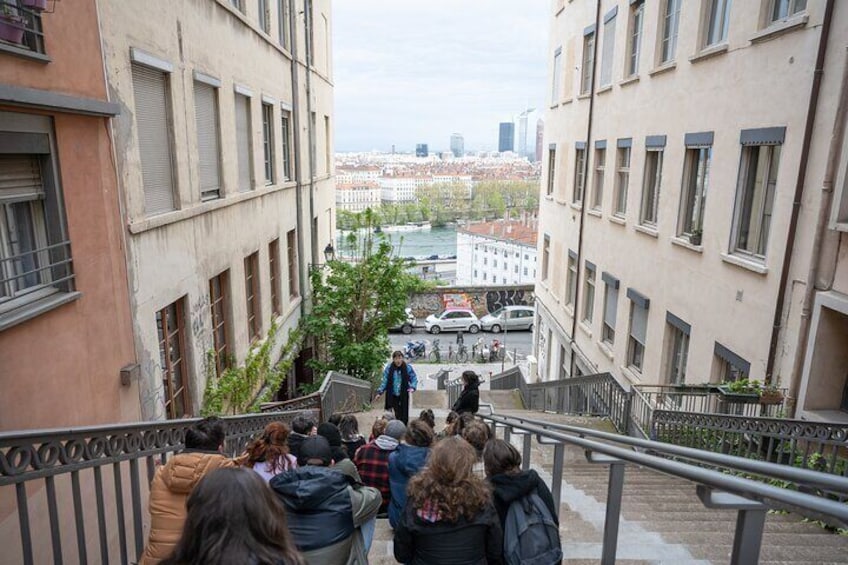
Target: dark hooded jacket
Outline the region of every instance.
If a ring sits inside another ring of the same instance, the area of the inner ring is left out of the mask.
[[[501,526],[504,526],[508,509],[512,502],[530,494],[535,490],[550,511],[558,526],[558,513],[550,490],[534,469],[513,475],[500,474],[490,477],[489,481],[493,488],[493,494],[494,504],[500,519]]]
[[[451,409],[459,414],[466,412],[474,414],[478,413],[479,405],[479,383],[473,383],[465,386]]]
[[[300,447],[304,440],[309,436],[295,432],[291,432],[289,436],[287,441],[289,449],[290,454],[297,459],[299,457]]]
[[[419,472],[423,467],[431,448],[400,444],[394,452],[390,454],[388,466],[391,498],[388,510],[389,521],[392,528],[396,528],[406,503],[406,488],[410,478]]]

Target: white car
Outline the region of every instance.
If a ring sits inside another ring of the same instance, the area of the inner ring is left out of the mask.
[[[480,319],[482,329],[488,331],[495,333],[499,333],[505,329],[508,331],[523,330],[528,330],[532,331],[534,323],[534,308],[529,306],[513,305],[501,308],[487,315]]]
[[[450,308],[436,314],[432,314],[427,317],[425,321],[425,327],[426,331],[432,334],[437,334],[443,331],[461,331],[475,334],[479,332],[481,328],[480,321],[474,313],[474,312],[468,309]]]

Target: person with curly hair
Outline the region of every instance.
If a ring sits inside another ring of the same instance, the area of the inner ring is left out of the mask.
[[[432,450],[427,465],[422,472],[411,479],[407,491],[407,501],[394,535],[394,557],[398,562],[415,565],[502,564],[503,536],[500,521],[492,502],[491,492],[483,480],[474,474],[472,470],[477,458],[474,448],[461,437],[453,436],[440,441]]]
[[[172,554],[160,563],[164,565],[225,565],[235,563],[249,563],[255,565],[306,565],[298,551],[287,526],[285,508],[268,486],[257,474],[243,468],[220,468],[205,475],[193,490],[186,503],[187,515],[180,538]]]
[[[279,473],[297,467],[297,460],[289,451],[288,441],[291,430],[285,422],[272,422],[265,427],[263,434],[248,446],[245,457],[241,461],[242,465],[252,469],[268,482]]]
[[[435,417],[434,413],[432,409],[423,409],[420,413],[418,419],[428,424],[435,433]]]

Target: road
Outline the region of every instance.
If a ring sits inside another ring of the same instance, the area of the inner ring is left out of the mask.
[[[463,334],[464,342],[470,352],[473,345],[481,336],[488,345],[494,338],[506,344],[507,349],[511,354],[514,350],[521,359],[532,353],[533,333],[528,331],[517,331],[497,334],[487,332],[481,332],[475,335],[468,333]],[[428,334],[423,328],[416,328],[412,334],[406,335],[399,332],[389,334],[390,341],[394,350],[398,349],[402,350],[408,341],[423,340],[427,345],[427,351],[429,352],[434,339],[439,339],[441,351],[446,351],[449,343],[456,346],[456,333],[452,332],[435,335]]]

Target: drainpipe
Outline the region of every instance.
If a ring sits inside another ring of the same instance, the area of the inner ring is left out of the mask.
[[[296,187],[295,193],[296,197],[296,220],[298,257],[304,257],[303,231],[303,174],[301,160],[300,107],[299,94],[299,69],[297,39],[297,13],[292,5],[289,11],[289,32],[291,55],[292,59],[291,66],[292,98],[293,164]],[[302,295],[305,291],[308,281],[304,273],[302,262],[298,266],[298,280]],[[306,301],[302,299],[300,305],[300,314],[302,318],[307,314]]]
[[[821,83],[824,71],[824,64],[834,4],[833,0],[827,0],[819,43],[805,126],[802,148],[789,227],[787,236],[773,321],[773,326],[766,368],[765,383],[772,383],[780,335],[783,328],[783,313],[785,297],[788,292],[786,286],[791,265],[799,214],[803,199],[804,185],[808,164],[812,137]],[[806,295],[811,295],[814,288],[814,279],[808,279],[801,324],[805,325],[805,316],[809,316],[809,306]],[[797,380],[794,370],[791,377],[790,403],[796,398]],[[812,263],[816,263],[817,251],[814,246]],[[817,232],[816,239],[820,241],[820,237]],[[817,226],[817,231],[823,226]]]
[[[583,253],[583,239],[586,211],[588,204],[589,174],[589,158],[591,154],[591,136],[595,97],[595,89],[597,65],[601,10],[601,1],[596,1],[595,29],[593,47],[592,80],[590,86],[589,109],[586,133],[586,146],[583,167],[583,191],[580,212],[580,222],[578,234],[577,265],[575,281],[575,297],[570,339],[569,343],[571,351],[569,376],[573,376],[575,368],[575,357],[576,345],[575,340],[577,321],[579,314],[579,307],[581,272],[581,264]]]
[[[827,232],[829,215],[834,193],[834,180],[836,176],[843,143],[848,115],[848,57],[846,57],[842,79],[839,99],[821,191],[822,191],[808,273],[801,313],[798,342],[793,362],[789,391],[793,415],[798,411],[796,403],[800,388],[802,366],[806,355],[810,324],[811,308],[816,291],[825,291],[831,288],[836,271],[832,266],[837,260],[839,234]],[[827,253],[821,253],[825,243],[829,243]],[[817,281],[821,270],[824,281]]]
[[[311,256],[311,261],[313,265],[319,264],[318,251],[317,230],[312,229],[315,216],[314,188],[315,170],[315,133],[312,118],[312,98],[311,77],[314,64],[314,55],[312,51],[313,41],[313,7],[312,0],[304,0],[306,36],[306,94],[309,153],[309,201]]]

